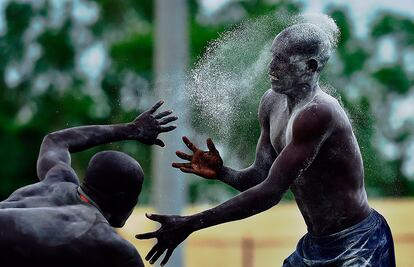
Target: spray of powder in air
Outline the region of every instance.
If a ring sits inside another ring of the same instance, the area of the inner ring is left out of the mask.
[[[269,63],[271,59],[271,44],[276,35],[285,28],[294,24],[306,22],[317,25],[328,35],[332,49],[336,45],[339,31],[335,23],[330,17],[320,14],[293,16],[284,16],[272,14],[244,22],[235,29],[224,34],[209,45],[204,55],[198,62],[192,71],[186,86],[187,94],[191,103],[195,109],[193,124],[202,126],[205,131],[216,136],[216,138],[224,140],[233,135],[234,131],[238,129],[238,125],[244,124],[248,121],[257,120],[257,109],[261,96],[270,86],[267,72]],[[252,127],[258,127],[256,122]]]

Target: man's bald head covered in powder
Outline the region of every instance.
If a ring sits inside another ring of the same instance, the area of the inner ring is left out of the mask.
[[[295,89],[306,90],[313,86],[317,83],[320,73],[329,59],[336,45],[339,31],[336,25],[331,18],[324,16],[316,23],[312,22],[312,17],[302,17],[303,21],[285,29],[277,35],[272,44],[272,60],[269,67],[269,74],[272,84],[272,89],[277,92],[288,93],[287,89],[290,90]]]

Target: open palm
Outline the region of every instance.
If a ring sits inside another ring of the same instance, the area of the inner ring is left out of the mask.
[[[205,151],[201,150],[191,142],[188,138],[184,136],[183,141],[186,145],[193,153],[192,155],[187,154],[181,151],[177,151],[176,154],[179,158],[189,161],[185,163],[173,163],[172,166],[179,169],[184,172],[189,173],[193,173],[202,177],[209,179],[216,179],[219,173],[223,166],[223,162],[220,155],[213,142],[209,137],[207,140],[207,146],[209,150]]]
[[[142,240],[147,239],[151,239],[155,238],[157,242],[149,252],[145,258],[151,264],[155,263],[162,255],[165,251],[166,252],[165,256],[161,263],[161,266],[164,266],[168,261],[173,252],[178,245],[182,242],[192,233],[192,229],[189,225],[188,217],[182,216],[168,215],[146,214],[147,218],[161,224],[161,226],[157,231],[141,234],[137,234],[135,237]]]

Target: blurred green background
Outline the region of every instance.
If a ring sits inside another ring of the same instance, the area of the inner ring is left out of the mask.
[[[2,1],[0,9],[0,199],[4,199],[17,188],[36,181],[36,160],[43,135],[58,129],[89,124],[109,124],[129,121],[152,104],[154,40],[154,4],[151,0],[43,1]],[[337,89],[331,92],[341,101],[351,117],[364,159],[367,191],[370,197],[399,197],[414,196],[414,18],[408,14],[386,9],[371,14],[366,27],[359,31],[362,22],[356,19],[352,10],[345,3],[324,5],[322,10],[335,19],[342,32],[338,48],[322,77],[325,84]],[[203,1],[189,0],[189,37],[190,69],[207,49],[209,43],[239,23],[271,13],[296,14],[307,9],[306,1],[269,1],[261,0]],[[252,162],[259,130],[256,114],[260,94],[247,98],[243,103],[246,110],[242,119],[233,124],[230,138],[221,141],[221,147],[232,151],[232,160],[244,166]],[[73,166],[81,178],[91,154],[104,148],[120,149],[134,156],[147,172],[141,202],[150,202],[151,172],[151,147],[131,142],[124,142],[101,147],[73,155]],[[188,202],[194,203],[219,201],[217,194],[232,195],[235,191],[214,182],[193,178],[189,181]],[[201,120],[191,120],[194,129],[205,129]],[[268,84],[263,84],[257,92],[261,93]],[[275,21],[276,30],[281,22]],[[198,116],[196,106],[193,116]]]

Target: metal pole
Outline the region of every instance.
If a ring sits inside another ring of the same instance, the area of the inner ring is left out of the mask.
[[[165,99],[164,109],[169,108],[174,110],[175,115],[179,116],[177,123],[178,127],[175,131],[165,134],[161,134],[160,138],[165,142],[166,147],[162,148],[154,147],[152,161],[153,162],[152,171],[154,179],[153,188],[153,202],[158,213],[163,214],[180,214],[185,203],[186,197],[186,185],[184,175],[177,170],[171,167],[171,163],[176,160],[175,151],[182,148],[181,136],[187,134],[186,127],[185,97],[184,96],[185,76],[188,64],[188,49],[187,0],[155,0],[155,94],[158,99]],[[173,255],[166,266],[170,267],[183,267],[183,247],[179,246],[175,250]]]

